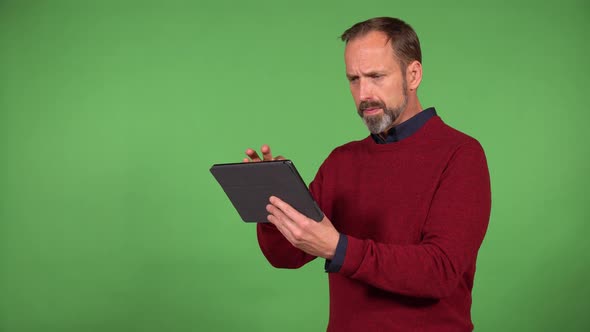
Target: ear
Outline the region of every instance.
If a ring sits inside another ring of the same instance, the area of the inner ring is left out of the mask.
[[[422,79],[422,66],[420,62],[416,60],[407,65],[406,74],[407,86],[410,91],[416,91],[420,84]]]

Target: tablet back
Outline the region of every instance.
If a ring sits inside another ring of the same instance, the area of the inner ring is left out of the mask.
[[[267,222],[268,213],[266,209],[270,196],[275,196],[281,199],[309,218],[319,221],[323,220],[323,214],[313,199],[304,182],[297,171],[293,163],[289,160],[277,160],[279,161],[221,164],[213,165],[210,170],[223,189],[244,222]]]

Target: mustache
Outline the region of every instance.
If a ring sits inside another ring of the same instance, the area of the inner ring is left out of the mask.
[[[359,104],[358,111],[362,113],[363,112],[367,109],[372,108],[378,108],[385,109],[385,105],[382,102],[373,100],[369,100],[367,101],[363,101]]]

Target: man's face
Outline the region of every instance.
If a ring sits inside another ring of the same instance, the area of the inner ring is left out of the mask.
[[[407,106],[407,83],[397,58],[385,33],[373,31],[365,35],[349,41],[345,50],[346,75],[350,83],[350,88],[359,114],[364,121],[371,133],[378,134],[384,132],[392,126]]]

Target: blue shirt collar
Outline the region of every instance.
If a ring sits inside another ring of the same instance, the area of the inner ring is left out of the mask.
[[[400,141],[410,136],[416,132],[431,118],[437,115],[436,111],[434,107],[430,107],[418,113],[411,118],[400,124],[388,130],[386,138],[384,139],[379,135],[375,134],[371,134],[374,141],[378,144],[384,144],[396,142]]]

